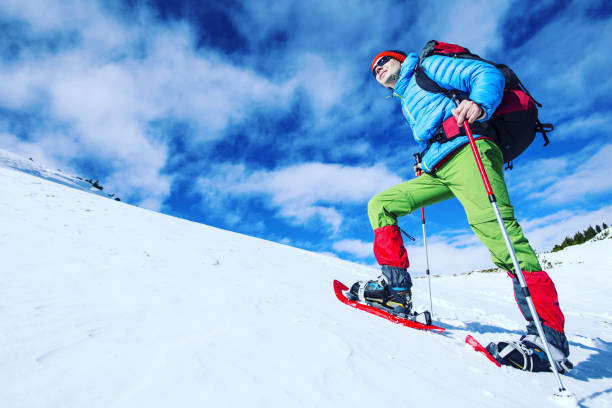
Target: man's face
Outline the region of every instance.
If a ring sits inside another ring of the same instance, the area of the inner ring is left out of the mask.
[[[382,66],[378,65],[375,67],[376,79],[382,86],[389,88],[394,88],[397,82],[401,67],[401,63],[397,60],[393,58],[391,58],[384,64]]]

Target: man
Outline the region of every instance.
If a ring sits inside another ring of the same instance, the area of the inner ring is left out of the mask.
[[[393,90],[393,97],[399,100],[405,117],[420,148],[422,161],[415,169],[420,176],[379,193],[371,199],[368,205],[368,214],[375,234],[374,254],[382,269],[382,275],[377,281],[357,282],[351,288],[351,293],[363,300],[379,303],[397,312],[409,313],[411,306],[411,278],[407,270],[409,262],[396,219],[421,208],[456,196],[465,210],[470,227],[490,252],[493,262],[499,267],[505,269],[513,280],[515,294],[519,308],[528,322],[527,335],[503,352],[519,359],[536,355],[548,361],[541,349],[541,342],[498,224],[485,190],[466,136],[460,136],[443,143],[434,140],[434,135],[444,121],[454,116],[460,128],[465,120],[469,123],[488,120],[501,102],[505,81],[501,72],[494,66],[482,61],[434,55],[423,60],[421,64],[427,76],[446,89],[455,89],[468,96],[457,106],[444,95],[423,90],[415,81],[414,72],[419,60],[416,54],[393,50],[380,52],[373,60],[372,73],[382,86]],[[516,220],[509,199],[503,173],[503,157],[500,149],[491,139],[475,133],[474,137],[511,241],[548,340],[561,371],[571,368],[566,358],[569,354],[568,342],[564,333],[564,317],[560,309],[554,284],[546,272],[542,270],[539,261]]]

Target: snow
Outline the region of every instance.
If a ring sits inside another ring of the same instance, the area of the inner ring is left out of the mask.
[[[558,387],[550,373],[525,373],[505,367],[499,369],[463,343],[466,335],[471,333],[482,343],[517,338],[523,333],[524,321],[514,301],[511,282],[504,273],[476,273],[432,277],[434,322],[449,328],[444,335],[408,329],[337,302],[332,289],[333,278],[348,283],[378,275],[376,270],[334,258],[159,214],[87,192],[88,188],[57,172],[33,167],[30,162],[0,151],[0,385],[0,405],[4,408],[31,407],[174,407],[217,406],[288,407],[367,406],[537,407],[556,406],[551,397]],[[609,274],[612,269],[612,239],[605,238],[545,255],[567,320],[566,327],[575,371],[562,377],[566,387],[576,394],[580,407],[612,407],[612,286]],[[418,278],[414,290],[420,308],[428,304],[427,279]]]

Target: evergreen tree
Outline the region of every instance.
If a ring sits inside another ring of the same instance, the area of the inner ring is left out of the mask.
[[[585,241],[587,241],[593,238],[597,234],[595,230],[592,226],[588,226],[590,227],[586,230],[584,232],[585,237]]]
[[[595,237],[599,233],[608,228],[608,225],[604,222],[601,226],[597,225],[594,229],[591,225],[585,230],[581,232],[577,232],[573,237],[566,236],[562,243],[553,247],[552,252],[556,252],[565,248],[569,246],[581,244]]]
[[[561,247],[564,248],[568,246],[570,246],[574,244],[574,241],[568,236],[566,236],[566,237],[563,242],[562,241]]]
[[[585,237],[583,233],[582,232],[578,232],[574,235],[573,239],[574,245],[579,244],[581,244],[585,242]]]

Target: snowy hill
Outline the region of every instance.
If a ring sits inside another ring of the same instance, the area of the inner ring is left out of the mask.
[[[66,174],[61,169],[53,170],[35,162],[32,158],[26,159],[0,148],[0,167],[13,169],[67,186],[99,195],[105,197],[113,198],[115,194],[108,194],[104,192],[102,187],[98,185],[96,181],[90,179],[86,180],[77,176]]]
[[[36,172],[0,163],[0,405],[4,408],[33,407],[293,407],[370,406],[535,407],[554,406],[550,397],[557,387],[551,373],[528,374],[507,368],[499,369],[464,345],[465,334],[472,334],[483,342],[519,337],[525,325],[514,300],[511,282],[503,273],[480,273],[432,278],[434,321],[448,328],[445,335],[415,331],[347,307],[336,300],[331,289],[334,277],[347,283],[377,275],[372,268],[162,215],[53,182],[55,175],[34,176]],[[581,407],[610,407],[612,403],[612,287],[609,275],[612,268],[612,239],[604,239],[545,255],[567,320],[566,326],[576,370],[563,378],[567,388],[576,394]],[[427,304],[427,280],[415,279],[416,303]]]

